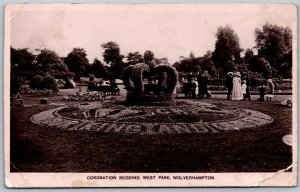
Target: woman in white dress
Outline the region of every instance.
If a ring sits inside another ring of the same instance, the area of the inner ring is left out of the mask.
[[[243,98],[243,96],[241,84],[241,76],[240,72],[235,72],[237,73],[234,73],[233,83],[233,87],[232,91],[231,100],[242,100]]]

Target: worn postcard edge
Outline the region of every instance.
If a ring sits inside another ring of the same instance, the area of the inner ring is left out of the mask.
[[[5,183],[7,187],[12,188],[54,187],[201,187],[215,187],[238,186],[250,187],[267,186],[297,186],[297,95],[297,51],[297,7],[292,4],[284,4],[294,12],[294,24],[292,28],[293,38],[293,94],[292,98],[294,103],[292,116],[293,124],[293,164],[286,168],[276,172],[244,173],[10,173],[10,95],[9,97],[10,88],[10,22],[13,18],[10,17],[11,11],[39,9],[46,10],[60,9],[63,10],[71,7],[78,10],[90,8],[94,8],[98,6],[106,6],[116,8],[121,8],[124,6],[140,6],[146,10],[149,6],[154,7],[174,8],[181,6],[187,9],[197,6],[205,6],[205,4],[191,4],[183,5],[169,4],[161,5],[157,4],[145,5],[119,5],[90,5],[86,4],[76,5],[40,4],[14,4],[5,6],[4,31],[4,152],[5,174]],[[163,180],[114,180],[97,180],[89,181],[86,177],[92,175],[119,176],[168,176],[172,175],[181,176],[212,176],[215,180],[173,180],[169,181]],[[211,4],[209,6],[222,7],[225,5]],[[235,6],[247,6],[247,4],[231,4]],[[266,4],[263,6],[276,6],[273,4]],[[291,168],[292,172],[285,172]],[[260,3],[256,6],[262,6]]]

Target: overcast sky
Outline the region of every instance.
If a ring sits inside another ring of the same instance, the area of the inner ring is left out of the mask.
[[[218,27],[228,24],[232,27],[239,37],[241,47],[245,49],[255,47],[254,32],[256,27],[260,27],[267,22],[285,27],[291,27],[293,21],[295,24],[295,8],[292,6],[285,6],[281,5],[273,6],[265,6],[241,5],[237,6],[224,4],[220,6],[212,5],[187,5],[175,6],[161,5],[141,6],[133,5],[125,7],[120,5],[116,6],[107,5],[103,6],[92,5],[88,6],[73,5],[72,7],[60,6],[52,6],[50,9],[46,6],[18,6],[12,7],[10,17],[5,20],[10,20],[11,32],[11,45],[15,48],[28,48],[31,50],[47,48],[55,51],[61,56],[65,56],[75,47],[85,48],[90,62],[96,57],[101,60],[103,51],[101,44],[110,41],[115,41],[120,45],[121,53],[126,56],[129,52],[133,52],[138,51],[143,54],[146,50],[152,50],[157,58],[167,57],[171,64],[179,60],[179,56],[188,56],[192,50],[196,57],[201,56],[209,50],[213,51],[214,49],[216,38],[215,34]]]

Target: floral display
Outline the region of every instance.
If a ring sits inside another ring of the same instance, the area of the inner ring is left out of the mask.
[[[230,131],[260,127],[269,124],[273,122],[273,118],[261,112],[245,109],[231,109],[230,106],[217,106],[212,104],[189,101],[178,101],[175,106],[151,106],[147,107],[121,104],[110,100],[106,100],[100,103],[98,102],[92,102],[81,104],[74,104],[44,111],[34,115],[31,119],[36,124],[70,130],[85,130],[96,131],[113,134],[168,134],[191,133],[216,132]]]
[[[42,96],[57,95],[57,92],[52,90],[53,89],[32,89],[28,87],[23,87],[22,89],[22,86],[20,90],[21,94],[32,94],[38,96]]]
[[[105,93],[99,92],[78,92],[76,93],[70,94],[66,97],[64,97],[65,100],[76,101],[103,101],[106,97],[107,95]]]

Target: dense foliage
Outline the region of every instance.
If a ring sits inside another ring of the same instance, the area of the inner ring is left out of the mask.
[[[271,67],[277,70],[279,74],[285,77],[291,77],[292,69],[292,32],[290,28],[278,27],[280,26],[269,24],[265,24],[260,30],[258,27],[255,31],[256,40],[256,47],[258,50],[258,56],[263,57],[269,62]]]
[[[43,77],[39,75],[36,75],[35,78],[34,76],[30,82],[30,88],[33,89],[43,89]]]
[[[249,48],[244,51],[240,48],[239,38],[232,28],[228,25],[224,27],[218,27],[216,35],[217,39],[215,45],[215,49],[213,52],[209,51],[202,57],[195,57],[193,52],[191,52],[189,57],[184,57],[179,61],[175,62],[173,66],[180,72],[186,73],[206,70],[214,78],[223,78],[228,71],[245,71],[256,72],[265,78],[275,77],[292,78],[292,33],[290,28],[286,27],[281,27],[267,23],[260,28],[255,29],[255,37],[256,47]]]
[[[228,25],[224,26],[226,27],[219,27],[217,30],[217,35],[216,33],[217,40],[215,44],[215,49],[212,55],[213,61],[214,62],[216,67],[221,74],[225,74],[229,71],[233,71],[235,70],[234,66],[234,62],[238,59],[240,58],[240,54],[242,50],[239,43],[239,38],[232,28]]]
[[[43,73],[48,73],[52,76],[56,78],[64,79],[73,75],[69,70],[67,66],[59,56],[54,51],[46,49],[45,49],[41,51],[41,52],[36,58],[36,65],[40,68]]]
[[[108,76],[108,74],[106,73],[108,73],[106,68],[102,62],[96,58],[95,58],[92,64],[91,69],[92,69],[91,71],[96,77],[101,78],[107,78]]]
[[[75,78],[78,79],[82,76],[87,76],[89,73],[90,66],[89,62],[87,58],[87,55],[85,50],[81,48],[74,48],[67,56],[64,60],[65,64],[67,65],[69,70],[75,74]]]
[[[112,75],[116,78],[119,78],[121,75],[125,67],[125,66],[122,60],[124,57],[124,56],[120,54],[120,50],[119,45],[115,42],[110,41],[101,45],[101,46],[104,50],[103,57],[105,62],[109,65],[110,65],[110,69],[109,70],[114,74]]]
[[[58,86],[56,80],[49,74],[44,77],[38,75],[34,77],[33,77],[30,83],[30,87],[31,89],[35,89],[39,90],[46,89],[51,90],[55,92],[58,92]]]

